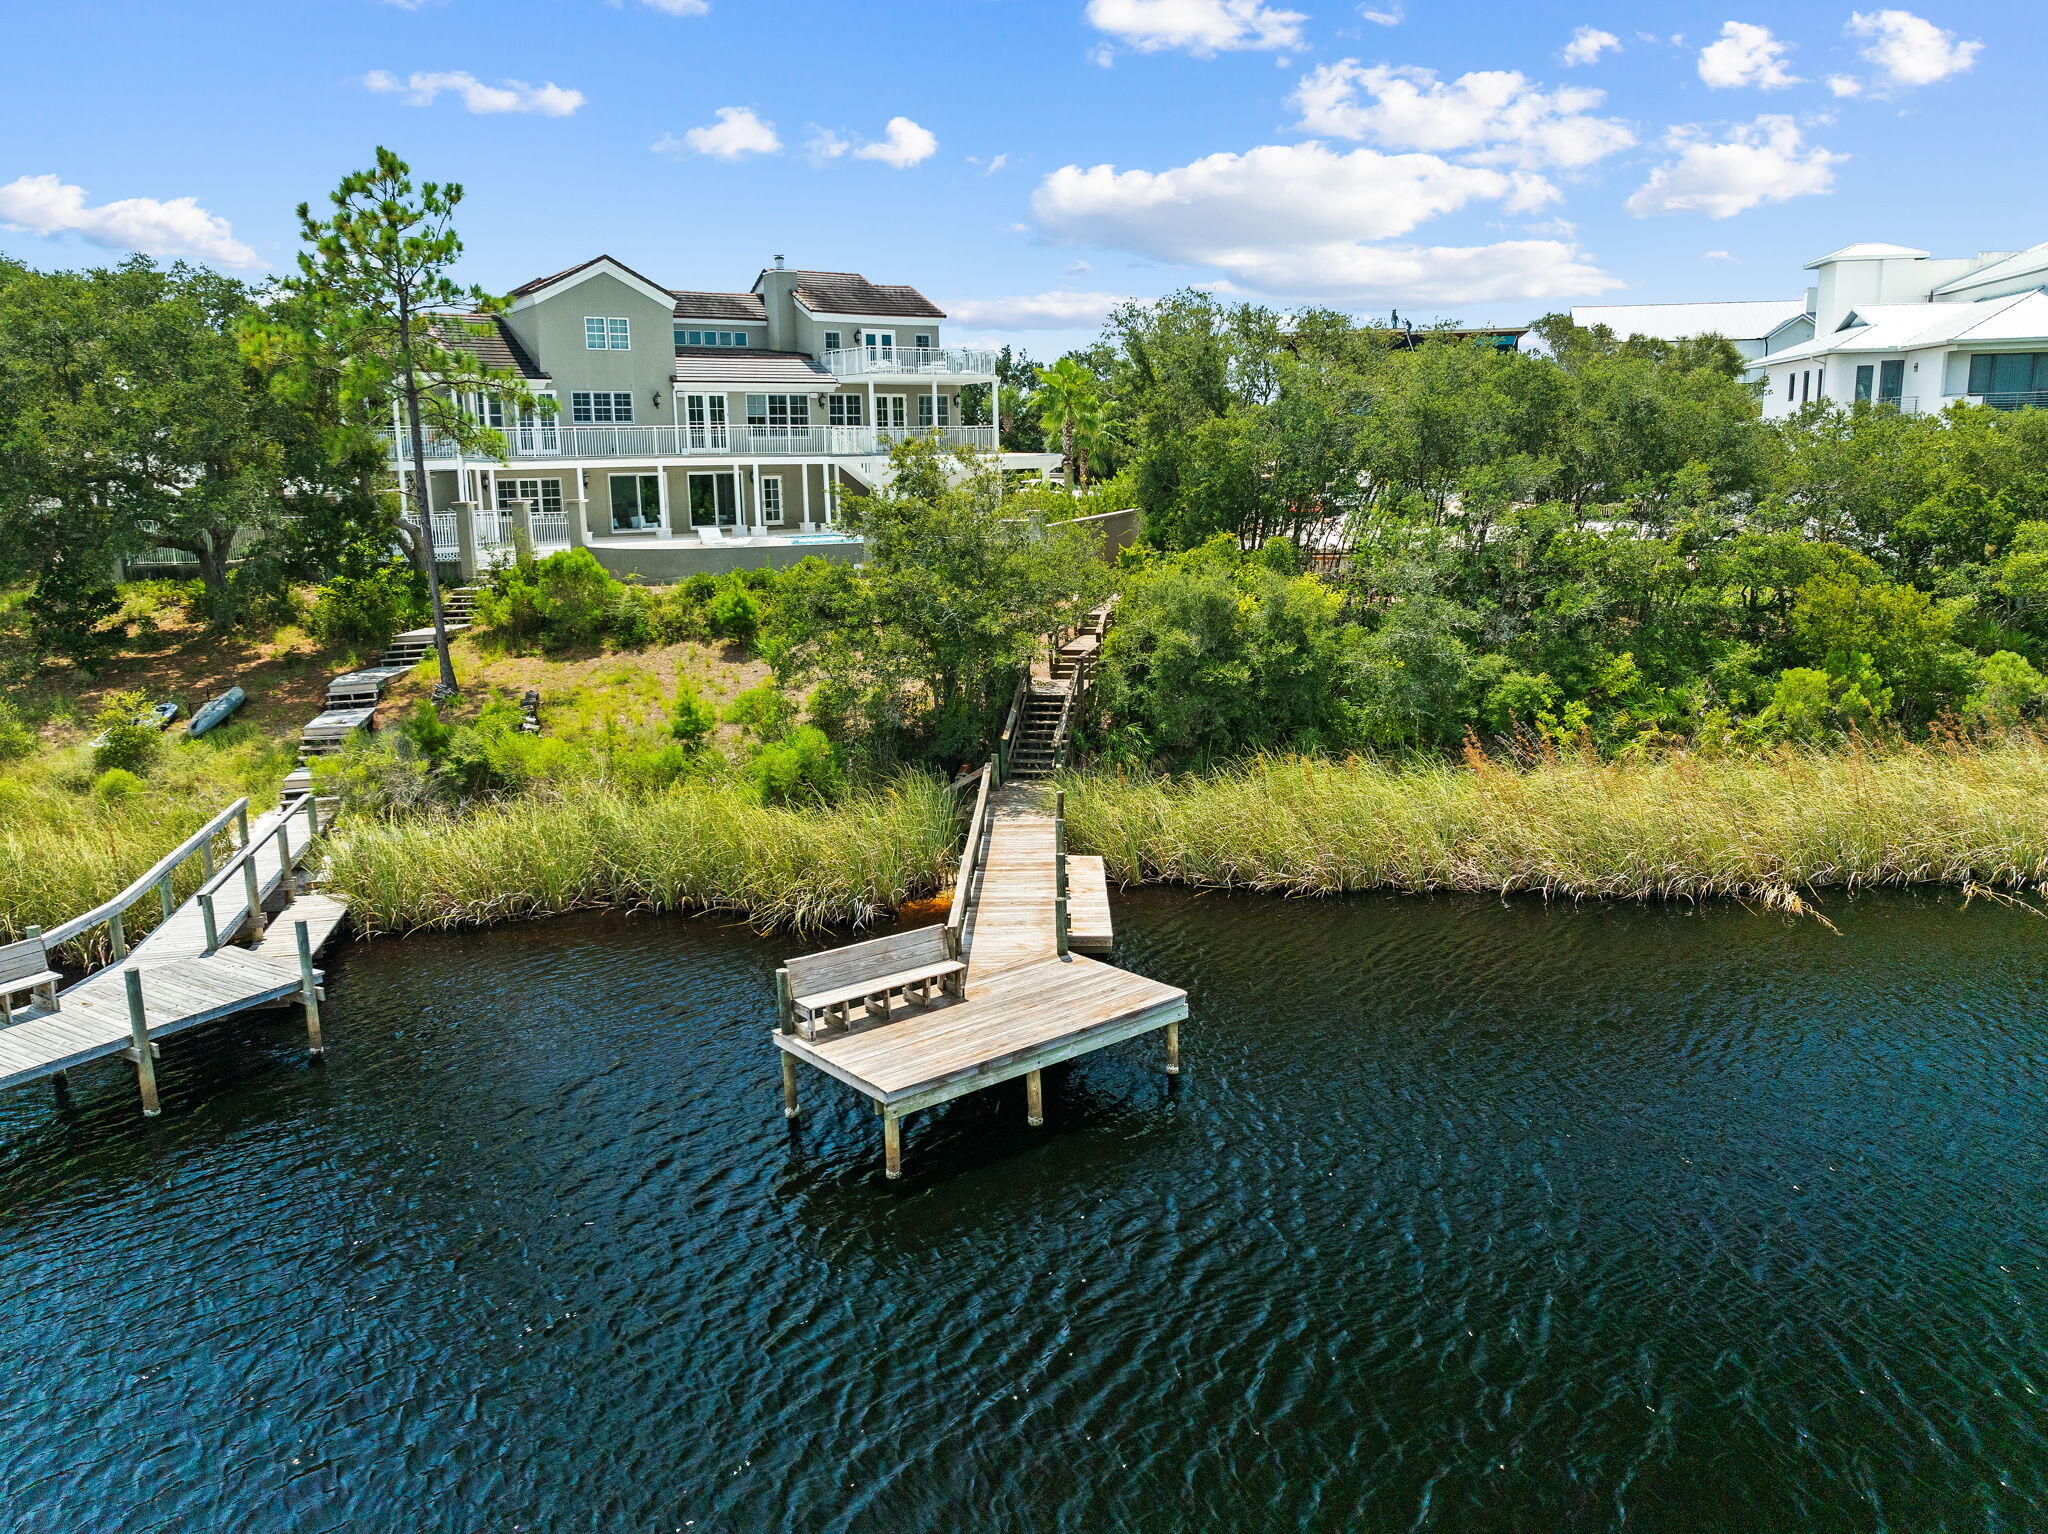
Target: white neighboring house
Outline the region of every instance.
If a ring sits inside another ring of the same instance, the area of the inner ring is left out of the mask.
[[[1771,351],[1752,365],[1751,376],[1765,381],[1764,414],[1784,417],[1812,399],[1876,401],[1927,414],[1960,400],[2008,409],[2048,403],[2048,243],[2020,252],[1991,252],[1938,260],[1925,250],[1890,244],[1854,244],[1807,264],[1818,277],[1808,296],[1816,327],[1810,342]]]

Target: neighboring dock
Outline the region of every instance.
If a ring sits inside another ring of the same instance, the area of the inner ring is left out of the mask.
[[[6,1007],[0,1027],[0,1088],[52,1077],[103,1058],[119,1056],[135,1064],[144,1114],[156,1115],[158,1039],[252,1008],[296,1000],[304,1007],[312,1053],[321,1054],[319,972],[312,963],[347,916],[342,903],[300,887],[300,869],[326,829],[328,807],[308,795],[251,821],[245,799],[229,806],[113,900],[60,926],[0,948],[0,989],[13,984],[22,995],[30,978],[50,977],[31,1005]],[[57,993],[47,955],[104,927],[110,962],[69,988]],[[124,916],[133,906],[153,898],[160,903],[164,919],[132,948],[126,940]],[[173,882],[180,867],[193,860],[201,864],[202,882],[182,904],[174,901]]]
[[[1062,793],[1034,782],[1002,782],[1005,750],[966,783],[977,789],[948,923],[791,961],[779,975],[780,1015],[774,1042],[781,1052],[785,1114],[796,1117],[799,1063],[811,1066],[872,1099],[883,1120],[886,1174],[901,1176],[903,1116],[1023,1076],[1030,1124],[1043,1123],[1043,1069],[1142,1034],[1164,1032],[1166,1072],[1179,1072],[1179,1023],[1188,1016],[1186,992],[1078,954],[1078,947],[1106,951],[1113,940],[1102,859],[1066,855]],[[1084,663],[1058,679],[1060,732],[1041,759],[1049,771],[1064,750],[1064,727],[1089,671]],[[1101,639],[1098,626],[1084,636],[1090,656]]]

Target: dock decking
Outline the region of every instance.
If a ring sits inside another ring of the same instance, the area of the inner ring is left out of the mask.
[[[248,823],[243,846],[150,933],[98,971],[58,994],[58,1007],[20,1007],[0,1033],[0,1089],[51,1076],[117,1054],[136,1064],[145,1114],[158,1112],[154,1064],[158,1039],[254,1007],[295,1000],[305,1005],[312,1051],[320,1053],[318,972],[310,963],[346,918],[346,906],[324,894],[296,892],[297,867],[317,838],[319,808],[312,799],[301,799]],[[231,945],[280,894],[289,901],[285,914],[247,948]],[[68,940],[97,921],[94,912],[47,935],[52,942]],[[305,925],[306,947],[299,946],[299,925]]]
[[[1144,1033],[1165,1030],[1167,1072],[1178,1072],[1178,1025],[1188,1014],[1186,991],[1060,949],[1058,889],[1062,831],[1048,809],[1050,790],[1014,784],[989,793],[978,854],[954,898],[964,908],[960,950],[968,965],[964,997],[908,1010],[895,1020],[870,1021],[808,1040],[789,1030],[772,1035],[782,1053],[785,1113],[796,1117],[796,1064],[807,1064],[871,1098],[883,1118],[886,1173],[901,1176],[901,1116],[1019,1076],[1026,1078],[1028,1122],[1043,1123],[1042,1069]],[[1101,859],[1068,858],[1068,947],[1111,945],[1108,897]]]

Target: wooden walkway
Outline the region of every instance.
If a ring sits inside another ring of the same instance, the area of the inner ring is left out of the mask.
[[[316,840],[318,806],[304,798],[249,823],[246,844],[164,921],[114,962],[60,993],[56,1010],[37,1006],[15,1009],[12,1024],[0,1028],[0,1088],[63,1074],[75,1067],[118,1054],[136,1064],[145,1114],[158,1110],[155,1076],[156,1040],[255,1007],[296,1000],[306,1007],[311,1046],[319,1053],[318,972],[310,964],[345,919],[346,908],[328,896],[296,892],[296,870]],[[284,899],[286,910],[247,948],[232,945],[251,928],[252,893],[255,912]],[[306,927],[306,950],[299,945],[299,924]],[[50,937],[69,937],[61,927]]]
[[[782,1054],[786,1113],[796,1116],[796,1063],[805,1063],[869,1096],[883,1117],[886,1175],[901,1176],[901,1116],[1019,1076],[1026,1078],[1028,1122],[1043,1123],[1042,1069],[1142,1033],[1165,1030],[1167,1072],[1178,1072],[1178,1024],[1188,1013],[1186,992],[1059,948],[1057,900],[1057,822],[1049,812],[1050,789],[1012,784],[988,795],[988,829],[970,875],[954,897],[966,906],[961,952],[968,964],[965,997],[907,1009],[894,1021],[869,1022],[808,1039],[787,1028],[772,1035]],[[1110,945],[1107,887],[1100,859],[1069,858],[1069,947]]]

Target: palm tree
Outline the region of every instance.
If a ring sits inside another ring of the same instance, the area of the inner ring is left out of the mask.
[[[1075,488],[1085,483],[1088,451],[1102,425],[1102,403],[1098,381],[1089,369],[1072,357],[1067,357],[1041,370],[1035,401],[1049,446],[1057,438],[1068,485]]]

